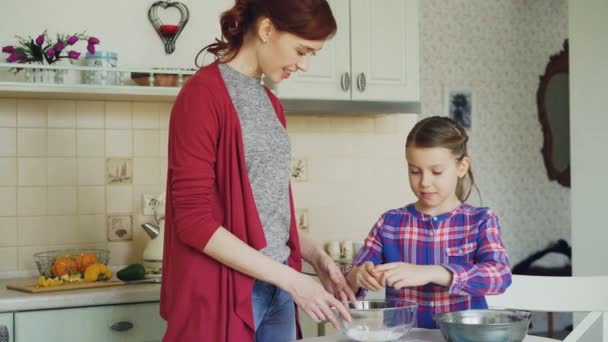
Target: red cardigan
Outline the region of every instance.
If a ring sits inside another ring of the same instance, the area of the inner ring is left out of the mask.
[[[167,329],[163,341],[188,342],[192,341],[233,342],[253,341],[254,331],[251,298],[253,279],[218,262],[201,252],[218,227],[223,226],[238,238],[259,251],[266,245],[265,235],[256,209],[245,163],[243,142],[239,118],[220,73],[216,62],[199,70],[184,86],[177,98],[171,113],[169,133],[166,209],[160,314],[167,322]],[[301,255],[290,189],[291,221],[289,245],[291,252],[289,259],[290,267],[301,270]],[[269,97],[280,121],[285,127],[285,116],[278,98],[266,89]]]

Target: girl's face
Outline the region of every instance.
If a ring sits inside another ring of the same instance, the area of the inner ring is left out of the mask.
[[[260,39],[262,43],[258,45],[257,53],[257,57],[262,73],[275,83],[279,82],[290,77],[293,72],[300,71],[307,71],[312,56],[323,47],[325,40],[309,40],[301,38],[293,34],[276,30],[271,23],[268,29],[259,31]],[[264,28],[264,23],[261,27]]]
[[[459,162],[449,149],[441,147],[435,147],[427,148],[412,146],[406,147],[406,157],[408,164],[409,181],[411,188],[418,200],[417,204],[419,209],[431,215],[437,215],[452,210],[460,204],[456,194],[456,188],[459,177],[464,177],[468,171],[469,161],[466,156]]]

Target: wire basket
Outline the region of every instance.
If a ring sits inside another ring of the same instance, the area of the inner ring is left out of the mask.
[[[108,265],[110,254],[109,250],[101,249],[77,249],[58,250],[36,253],[34,255],[34,259],[40,274],[46,277],[53,277],[52,267],[58,257],[65,257],[74,259],[78,256],[88,253],[95,254],[99,263]]]

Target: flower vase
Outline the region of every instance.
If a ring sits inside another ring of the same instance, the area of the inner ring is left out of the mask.
[[[50,69],[34,69],[26,68],[25,71],[26,80],[31,83],[55,83],[56,70]]]

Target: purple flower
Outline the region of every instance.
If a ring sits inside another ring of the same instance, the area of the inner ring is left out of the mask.
[[[72,45],[73,45],[80,39],[75,35],[70,36],[67,40],[67,44],[71,46]]]
[[[92,55],[96,54],[95,53],[95,46],[93,44],[89,44],[87,47],[88,52]]]
[[[2,48],[2,52],[4,53],[8,53],[11,54],[15,53],[16,50],[14,46],[12,46],[8,45],[10,46],[5,46]]]
[[[11,63],[15,62],[20,60],[20,55],[17,53],[12,53],[6,60],[6,62]]]
[[[68,58],[73,59],[77,59],[79,58],[81,54],[79,52],[75,51],[69,51],[68,54]]]
[[[100,43],[100,40],[98,38],[94,37],[93,38],[92,36],[88,38],[88,44],[91,45],[95,45]]]
[[[54,49],[50,48],[46,50],[45,53],[49,58],[53,58],[56,54],[56,51]]]
[[[61,41],[59,41],[53,45],[53,50],[55,50],[55,52],[59,52],[64,49],[65,46],[63,42]]]
[[[35,42],[38,46],[41,46],[44,42],[45,38],[44,34],[39,35],[36,39]]]

